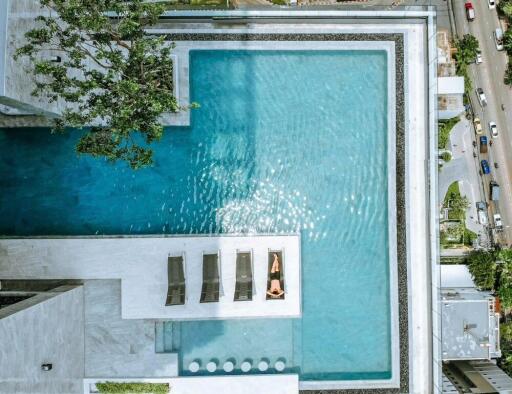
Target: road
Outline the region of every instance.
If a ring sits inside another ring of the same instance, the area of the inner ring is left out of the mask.
[[[496,122],[499,132],[498,138],[493,139],[493,144],[487,157],[483,156],[478,159],[488,159],[491,167],[491,175],[484,175],[484,185],[488,197],[489,182],[494,179],[499,183],[501,191],[500,200],[497,204],[490,203],[490,213],[500,212],[505,228],[497,237],[497,241],[502,244],[512,244],[512,238],[512,155],[507,153],[512,151],[512,130],[510,126],[512,119],[512,90],[503,83],[507,60],[505,51],[497,51],[494,40],[493,31],[500,26],[496,10],[489,9],[486,0],[472,0],[475,11],[475,19],[472,23],[466,20],[464,0],[452,0],[457,34],[461,37],[465,34],[472,34],[478,39],[483,58],[483,64],[470,66],[470,72],[474,88],[481,87],[485,93],[489,104],[485,107],[480,106],[474,90],[471,95],[471,99],[475,115],[481,119],[486,134],[490,139],[488,124],[489,120]],[[498,163],[498,169],[494,168],[493,163]],[[505,110],[500,109],[503,103]]]

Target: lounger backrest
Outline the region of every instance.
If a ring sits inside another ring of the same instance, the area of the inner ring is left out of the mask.
[[[219,281],[218,262],[218,254],[204,254],[203,257],[203,281]]]
[[[168,290],[167,294],[166,305],[183,305],[185,302],[185,282],[183,260],[183,256],[168,256]]]
[[[252,273],[252,256],[251,252],[237,252],[236,267],[236,284],[235,288],[234,301],[241,301],[252,300],[252,293],[253,288],[252,284],[253,280]]]
[[[203,281],[200,302],[217,302],[219,299],[219,277],[218,258],[218,254],[203,254]]]

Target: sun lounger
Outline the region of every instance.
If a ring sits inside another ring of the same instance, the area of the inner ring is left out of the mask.
[[[200,303],[213,302],[218,302],[219,298],[219,258],[218,253],[214,254],[203,254],[203,279]]]
[[[252,264],[252,257],[251,252],[241,252],[237,251],[236,264],[236,283],[234,297],[234,301],[243,301],[252,300],[253,287]]]
[[[184,264],[184,260],[183,256],[168,256],[168,289],[166,302],[166,306],[177,305],[183,305],[185,302],[185,287]]]
[[[285,299],[284,286],[284,265],[283,254],[281,250],[268,250],[268,265],[267,288],[268,292],[271,288],[271,280],[270,278],[271,274],[271,270],[274,258],[274,253],[278,254],[279,266],[279,274],[280,286],[283,291],[282,295],[271,295],[266,292],[266,300],[277,299]]]

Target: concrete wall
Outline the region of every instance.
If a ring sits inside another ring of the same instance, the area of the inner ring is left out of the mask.
[[[84,374],[84,298],[82,286],[67,286],[56,289],[60,291],[44,293],[3,309],[0,315],[0,393],[4,394],[48,394],[63,393],[70,394],[79,393],[83,391],[82,381]],[[46,372],[41,370],[41,363],[53,363],[53,370]]]
[[[0,28],[4,30],[0,35],[0,77],[2,89],[0,89],[0,103],[25,112],[53,117],[58,113],[59,103],[50,103],[45,99],[34,97],[30,94],[35,86],[31,71],[33,66],[27,57],[14,60],[13,56],[16,50],[26,43],[24,33],[38,26],[33,18],[43,13],[38,0],[2,0],[0,7],[0,22],[5,21],[5,25]],[[41,56],[48,56],[53,53],[49,51]]]

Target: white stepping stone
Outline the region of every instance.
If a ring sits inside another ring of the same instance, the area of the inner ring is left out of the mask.
[[[190,372],[195,373],[197,373],[199,370],[200,366],[198,362],[196,361],[194,361],[190,363],[188,368]]]
[[[234,363],[231,361],[226,361],[223,366],[223,370],[226,372],[232,372],[234,369]]]
[[[264,360],[263,360],[259,362],[258,367],[259,371],[264,372],[268,370],[269,366],[268,362]]]
[[[216,371],[217,369],[217,363],[213,361],[211,361],[207,363],[206,368],[208,372],[212,373]]]
[[[246,373],[250,371],[252,367],[252,364],[248,361],[244,361],[243,363],[242,361],[241,368],[242,372]]]
[[[284,362],[279,360],[278,362],[277,360],[274,366],[276,370],[276,371],[280,372],[284,371],[285,367],[285,363]]]

